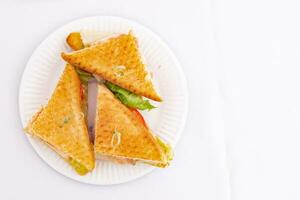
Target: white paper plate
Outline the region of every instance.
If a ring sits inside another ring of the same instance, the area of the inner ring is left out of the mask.
[[[60,56],[61,52],[70,51],[65,41],[66,36],[73,31],[79,31],[85,34],[96,32],[123,33],[128,33],[131,29],[138,39],[139,45],[149,71],[153,72],[154,82],[164,100],[163,103],[155,103],[159,107],[150,112],[143,112],[144,117],[154,133],[158,135],[163,139],[174,147],[183,129],[187,111],[187,91],[185,78],[177,60],[167,46],[161,39],[148,29],[139,24],[122,18],[105,16],[97,16],[76,20],[60,28],[45,39],[34,52],[29,61],[23,74],[19,94],[19,103],[21,120],[24,127],[34,114],[41,106],[46,104],[48,99],[51,95],[58,80],[64,68],[65,63]],[[57,154],[36,138],[28,136],[28,138],[33,147],[42,159],[57,171],[66,176],[81,182],[100,185],[105,185],[121,183],[136,179],[152,171],[154,167],[142,164],[133,165],[121,165],[106,161],[96,162],[96,166],[93,172],[83,176],[77,175],[65,161],[60,158]]]

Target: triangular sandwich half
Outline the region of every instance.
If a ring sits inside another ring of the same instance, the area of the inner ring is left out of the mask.
[[[31,120],[25,130],[28,133],[39,138],[47,144],[68,162],[75,169],[78,174],[83,175],[94,169],[94,154],[92,145],[90,142],[87,127],[82,109],[81,84],[78,76],[74,68],[70,65],[66,65],[65,69],[47,105],[40,110]]]
[[[129,163],[142,162],[161,167],[167,166],[172,158],[170,146],[166,145],[157,137],[152,134],[150,130],[136,113],[121,103],[112,93],[112,92],[103,85],[99,85],[98,90],[97,105],[95,127],[95,135],[94,148],[97,158],[111,160],[123,163]]]
[[[155,90],[151,79],[151,75],[147,71],[140,55],[136,38],[130,33],[128,34],[121,34],[115,37],[110,38],[92,45],[89,47],[76,51],[68,53],[62,53],[62,58],[70,64],[88,72],[101,76],[102,78],[138,95],[143,96],[156,101],[160,101],[162,100]]]

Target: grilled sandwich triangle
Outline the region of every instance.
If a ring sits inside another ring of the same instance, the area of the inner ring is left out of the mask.
[[[81,84],[78,76],[74,68],[70,65],[66,65],[65,69],[47,105],[44,107],[34,116],[25,129],[25,131],[34,136],[38,137],[52,148],[61,156],[70,163],[71,166],[76,170],[78,174],[83,175],[94,169],[94,154],[92,145],[90,142],[84,114],[82,110]]]
[[[143,96],[156,101],[162,101],[161,97],[157,93],[154,88],[149,72],[147,72],[138,49],[137,39],[130,33],[128,34],[122,34],[116,37],[110,38],[80,50],[68,53],[62,53],[62,58],[70,64],[88,72],[101,76],[102,78],[119,86],[141,96]]]
[[[112,160],[122,163],[134,163],[138,161],[161,167],[167,166],[170,157],[167,154],[166,150],[160,141],[151,132],[135,113],[124,105],[103,85],[98,85],[97,106],[95,124],[95,137],[94,148],[97,158]]]

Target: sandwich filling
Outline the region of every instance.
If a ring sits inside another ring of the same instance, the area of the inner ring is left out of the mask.
[[[164,142],[157,136],[155,137],[162,150],[164,153],[164,157],[163,161],[147,160],[139,158],[132,158],[121,156],[114,155],[110,155],[98,153],[96,153],[96,159],[113,161],[114,162],[121,164],[135,164],[138,162],[147,164],[163,168],[169,165],[170,162],[173,158],[173,153],[172,149],[170,145]]]
[[[90,171],[83,165],[81,163],[70,157],[67,160],[68,162],[74,169],[79,175],[84,175]]]
[[[63,152],[56,148],[52,145],[49,143],[44,141],[45,144],[47,144],[47,146],[53,150],[59,155],[66,161],[70,164],[73,169],[80,175],[84,175],[90,171],[85,167],[85,166],[75,159],[69,156],[68,156]]]
[[[68,162],[75,171],[80,175],[84,175],[90,171],[85,167],[85,166],[75,159],[71,157],[68,156],[62,152],[52,146],[51,144],[47,143],[46,143],[49,147],[59,154],[64,160]]]

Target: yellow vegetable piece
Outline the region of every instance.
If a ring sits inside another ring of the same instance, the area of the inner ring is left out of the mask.
[[[83,165],[74,159],[70,158],[68,160],[69,163],[79,175],[84,175],[90,171]]]
[[[84,46],[81,36],[79,32],[73,32],[69,34],[66,40],[67,44],[74,50],[76,51],[77,50],[83,49],[84,47]]]
[[[157,136],[156,138],[159,144],[162,148],[166,156],[168,161],[171,161],[173,158],[173,154],[172,147],[168,144],[167,144],[164,142]]]

